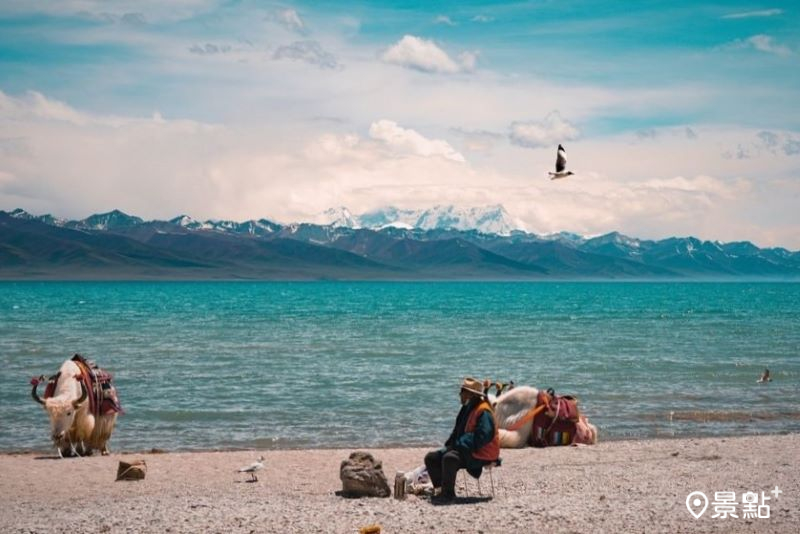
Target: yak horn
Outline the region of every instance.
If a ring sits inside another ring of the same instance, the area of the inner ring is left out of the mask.
[[[41,399],[37,393],[37,389],[39,382],[44,381],[45,377],[44,376],[40,376],[39,378],[33,385],[31,393],[32,397],[36,402],[40,404],[45,405],[45,401]]]
[[[87,389],[86,388],[82,381],[79,381],[80,384],[82,392],[81,397],[72,403],[74,408],[76,409],[87,399],[88,395]]]

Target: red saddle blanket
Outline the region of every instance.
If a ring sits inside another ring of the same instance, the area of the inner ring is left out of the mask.
[[[575,439],[577,428],[577,424],[580,418],[577,398],[567,395],[562,396],[552,395],[540,390],[537,400],[537,406],[543,405],[545,408],[534,417],[529,442],[531,446],[541,447],[563,445],[571,445]]]

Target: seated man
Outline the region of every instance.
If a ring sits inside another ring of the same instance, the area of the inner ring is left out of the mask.
[[[499,456],[499,436],[491,408],[486,400],[481,382],[472,378],[465,378],[461,386],[460,397],[462,406],[456,420],[454,428],[443,448],[431,452],[426,455],[424,461],[435,490],[441,488],[437,501],[452,501],[455,497],[455,483],[458,470],[464,468],[475,478],[480,477],[484,466],[496,461]]]

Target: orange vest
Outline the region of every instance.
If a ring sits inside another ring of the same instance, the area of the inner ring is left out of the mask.
[[[491,441],[472,453],[474,458],[490,462],[497,460],[500,454],[499,439],[499,435],[496,423],[494,423],[494,435]],[[473,432],[476,428],[478,419],[483,412],[488,411],[491,416],[491,408],[487,401],[482,401],[469,415],[465,428],[466,433]]]

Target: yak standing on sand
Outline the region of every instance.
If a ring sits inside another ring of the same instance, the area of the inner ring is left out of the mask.
[[[114,428],[117,416],[121,411],[115,389],[111,383],[112,376],[81,356],[77,354],[72,358],[65,361],[57,374],[47,379],[43,376],[30,380],[33,387],[31,394],[34,400],[42,405],[49,415],[51,427],[51,437],[60,456],[79,456],[91,454],[94,449],[100,450],[103,455],[109,454],[108,443]],[[40,398],[37,392],[38,384],[47,381],[44,399]]]

